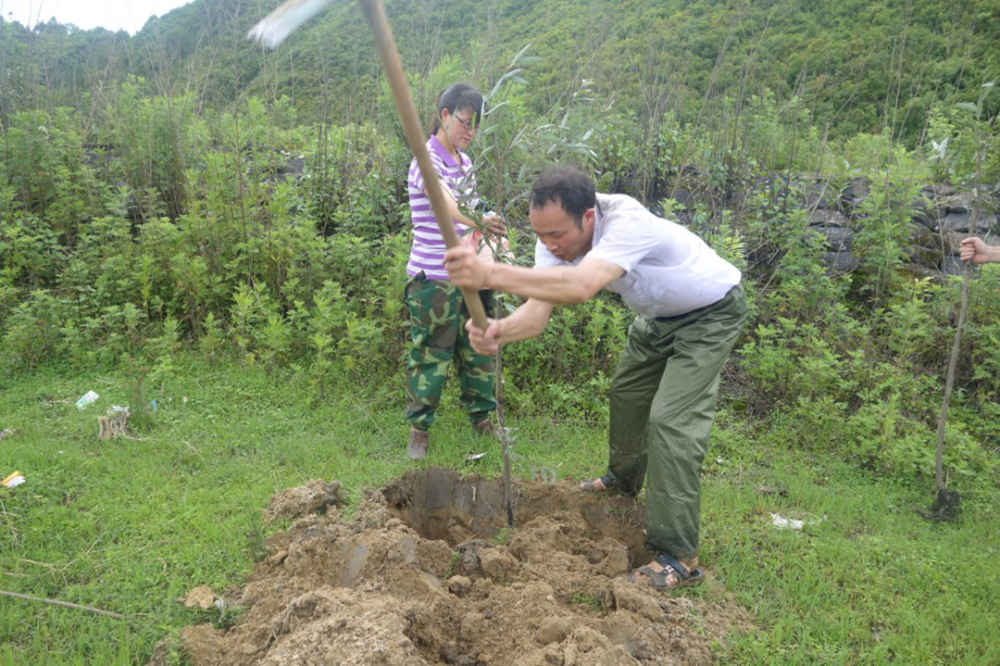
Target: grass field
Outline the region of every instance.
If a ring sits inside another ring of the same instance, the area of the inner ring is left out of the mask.
[[[401,417],[401,388],[389,380],[378,389],[345,382],[322,406],[312,406],[309,386],[227,366],[216,369],[193,362],[180,365],[168,396],[160,396],[153,425],[136,440],[98,441],[96,416],[129,399],[128,376],[47,371],[0,380],[0,427],[20,431],[0,443],[0,477],[19,469],[28,481],[15,489],[0,489],[0,590],[95,607],[124,615],[122,620],[0,595],[0,664],[145,664],[158,640],[188,624],[208,620],[223,624],[240,621],[237,615],[187,610],[176,600],[200,584],[222,591],[239,586],[263,548],[262,510],[273,492],[316,478],[341,480],[354,498],[413,467],[403,452],[406,428]],[[911,509],[931,505],[931,488],[899,487],[827,456],[776,443],[735,424],[720,430],[704,476],[702,560],[716,580],[754,613],[757,630],[731,639],[732,652],[719,658],[735,663],[932,664],[1000,664],[1000,555],[1000,498],[976,496],[955,524],[929,523]],[[535,419],[512,422],[517,436],[515,470],[522,477],[553,469],[560,479],[577,479],[601,470],[606,454],[603,426]],[[425,465],[442,465],[496,476],[501,466],[498,446],[471,434],[450,387]],[[770,513],[819,519],[801,532],[774,528]],[[101,394],[99,402],[80,412],[71,403],[89,389]],[[468,452],[490,451],[478,464],[462,461]],[[764,485],[787,489],[787,496],[757,492]]]

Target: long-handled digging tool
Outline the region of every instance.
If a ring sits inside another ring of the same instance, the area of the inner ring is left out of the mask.
[[[400,58],[381,0],[359,0],[359,4],[373,33],[376,46],[381,58],[410,150],[416,159],[440,230],[448,248],[459,246],[459,240],[448,212],[447,204],[442,188],[430,185],[439,182],[428,151],[416,108],[404,75]],[[324,10],[334,0],[288,0],[252,28],[246,37],[260,42],[269,48],[275,48],[290,34],[304,23]],[[485,329],[487,325],[486,311],[475,290],[463,289],[462,294],[472,320],[477,327]],[[513,526],[512,489],[507,438],[502,438],[503,448],[505,497],[508,525]]]

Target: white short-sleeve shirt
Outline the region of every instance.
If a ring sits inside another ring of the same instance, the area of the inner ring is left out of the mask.
[[[549,252],[541,241],[536,241],[535,262],[537,267],[577,265],[586,257],[601,259],[623,269],[625,275],[607,285],[608,289],[621,295],[626,304],[636,313],[650,318],[681,315],[718,302],[741,280],[740,270],[720,257],[704,241],[681,225],[655,216],[636,200],[626,195],[597,194],[592,249],[572,262],[560,260]]]

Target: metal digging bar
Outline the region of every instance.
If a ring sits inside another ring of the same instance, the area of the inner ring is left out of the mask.
[[[424,182],[429,185],[439,181],[430,158],[417,111],[414,105],[383,4],[380,0],[358,0],[373,33],[376,46],[381,58],[410,150],[416,159]],[[333,0],[290,0],[280,6],[251,29],[246,38],[260,42],[270,48],[274,48],[296,29],[330,5]],[[426,187],[439,228],[448,248],[458,247],[459,240],[448,212],[446,199],[440,187]],[[488,324],[485,309],[475,290],[462,289],[462,294],[472,320],[477,327],[485,329]],[[508,442],[502,437],[506,511],[509,525],[513,527],[512,488]]]

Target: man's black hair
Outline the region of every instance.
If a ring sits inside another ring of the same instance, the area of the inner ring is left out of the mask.
[[[577,167],[571,166],[547,167],[539,176],[532,188],[530,198],[530,207],[541,208],[551,201],[560,203],[562,207],[576,222],[578,227],[582,227],[582,219],[585,212],[596,206],[595,186],[591,178]]]

